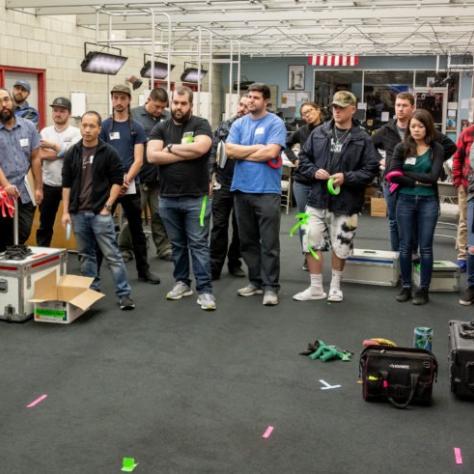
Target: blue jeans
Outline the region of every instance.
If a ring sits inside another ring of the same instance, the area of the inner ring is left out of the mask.
[[[400,244],[400,262],[402,282],[403,287],[411,287],[412,281],[411,275],[412,271],[412,254],[415,249],[414,246],[413,229],[416,225],[420,252],[420,288],[429,288],[432,273],[433,261],[433,241],[434,233],[439,214],[439,203],[436,196],[415,196],[399,194],[397,199],[396,216],[399,228]]]
[[[71,215],[74,231],[77,242],[79,255],[82,257],[81,268],[81,273],[85,276],[94,278],[91,288],[99,290],[100,286],[100,277],[98,270],[96,251],[97,245],[106,261],[114,279],[116,296],[121,297],[130,295],[131,291],[127,276],[126,268],[117,244],[113,220],[111,215],[105,216],[88,211],[76,213]]]
[[[295,181],[293,187],[293,191],[297,206],[298,213],[304,213],[305,211],[309,193],[310,193],[312,187],[311,184],[307,184]],[[302,242],[303,231],[299,226],[299,232],[300,242]]]
[[[384,181],[383,188],[383,192],[384,196],[387,206],[388,215],[389,231],[391,250],[398,252],[400,245],[399,235],[396,214],[397,192],[390,193],[389,188],[389,184]]]
[[[474,200],[469,200],[467,204],[467,232],[468,236],[467,266],[467,281],[468,287],[474,287],[474,252],[470,249],[474,247],[474,232],[473,228],[474,224]]]
[[[181,197],[161,197],[159,203],[159,213],[165,226],[167,234],[171,241],[174,265],[174,271],[173,275],[176,281],[180,281],[189,286],[191,282],[189,276],[190,272],[189,251],[191,256],[193,271],[196,281],[196,289],[198,294],[207,293],[212,293],[212,289],[210,265],[210,252],[208,243],[211,208],[211,203],[209,199],[205,212],[204,226],[200,227],[200,215],[203,198]]]

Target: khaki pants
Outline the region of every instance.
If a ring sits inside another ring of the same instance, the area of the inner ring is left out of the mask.
[[[467,233],[467,193],[464,187],[462,185],[458,187],[458,197],[459,215],[458,232],[457,230],[456,249],[458,250],[458,254],[457,258],[462,260],[466,260]]]

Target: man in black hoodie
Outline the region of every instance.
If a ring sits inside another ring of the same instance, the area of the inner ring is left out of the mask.
[[[132,310],[136,306],[130,296],[131,290],[128,280],[125,266],[117,244],[113,220],[111,213],[113,206],[120,194],[123,182],[123,168],[117,152],[109,145],[99,139],[102,121],[98,112],[88,111],[81,117],[81,130],[82,140],[70,148],[65,155],[62,174],[63,196],[63,209],[62,224],[66,227],[72,223],[77,242],[79,254],[82,258],[81,265],[81,272],[84,276],[93,277],[94,281],[91,288],[100,290],[100,278],[98,270],[96,250],[98,246],[112,273],[121,310]]]
[[[311,283],[307,289],[292,297],[299,301],[325,299],[326,295],[323,288],[322,275],[323,260],[321,251],[332,249],[332,278],[327,301],[338,302],[344,300],[340,285],[346,258],[352,253],[355,234],[358,222],[358,214],[363,207],[365,187],[373,181],[378,169],[378,162],[374,147],[368,135],[353,119],[356,109],[357,98],[349,91],[339,91],[334,95],[332,103],[333,119],[314,130],[304,145],[300,155],[300,170],[302,175],[313,181],[306,209],[309,221],[303,225],[303,248],[306,254]]]

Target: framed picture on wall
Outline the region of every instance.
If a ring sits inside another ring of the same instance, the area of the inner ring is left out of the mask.
[[[288,72],[288,90],[305,90],[305,65],[290,65]]]

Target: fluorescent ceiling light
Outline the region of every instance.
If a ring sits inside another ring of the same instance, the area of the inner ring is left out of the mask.
[[[108,53],[95,51],[91,51],[86,54],[84,59],[81,63],[81,70],[85,72],[101,74],[116,75],[124,65],[128,58],[120,55],[116,55]]]
[[[168,74],[168,67],[167,63],[160,62],[155,60],[154,65],[154,79],[166,79]],[[147,60],[141,70],[140,73],[142,77],[147,78],[151,78],[151,70],[152,64],[151,60]],[[172,64],[170,66],[170,72],[176,66]]]
[[[201,69],[200,74],[199,76],[198,72],[198,68],[192,67],[190,68],[186,68],[182,74],[181,77],[181,81],[191,83],[197,83],[199,77],[199,81],[202,81],[204,77],[207,73],[207,71]]]

